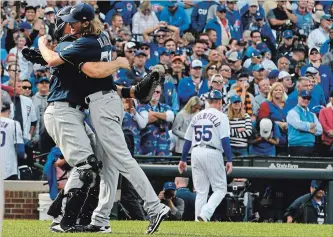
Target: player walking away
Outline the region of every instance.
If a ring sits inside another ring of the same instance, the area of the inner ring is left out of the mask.
[[[182,157],[178,167],[180,173],[187,169],[186,161],[189,150],[193,147],[191,155],[193,184],[197,194],[195,202],[195,213],[197,221],[209,221],[217,207],[225,196],[227,189],[226,170],[228,175],[232,172],[232,156],[229,138],[230,134],[229,123],[227,116],[222,113],[222,93],[217,90],[212,90],[207,99],[210,107],[202,111],[194,116],[186,132],[185,138],[186,140],[183,149]],[[210,184],[213,192],[207,203],[207,200]],[[222,152],[227,158],[226,168],[225,170]]]
[[[99,197],[99,204],[92,217],[92,224],[88,227],[88,231],[105,233],[107,228],[110,233],[109,215],[113,205],[114,197],[111,192],[117,188],[109,168],[114,167],[131,182],[141,197],[145,201],[144,208],[151,217],[147,233],[152,234],[157,230],[160,223],[167,215],[170,210],[170,208],[160,203],[158,198],[149,181],[140,167],[132,157],[127,147],[121,125],[123,120],[124,113],[122,101],[118,93],[112,77],[108,77],[96,80],[86,80],[91,85],[83,87],[87,94],[86,101],[89,105],[91,121],[96,133],[98,142],[104,150],[102,175],[101,189]],[[93,20],[95,15],[94,10],[89,4],[82,3],[73,7],[68,15],[63,16],[62,19],[70,24],[72,34],[80,34],[83,36],[58,53],[48,50],[45,44],[45,37],[39,38],[39,47],[44,59],[51,65],[69,64],[81,66],[84,62],[111,61],[111,45],[107,36],[101,33],[103,29],[96,20]],[[132,94],[128,89],[128,95]]]
[[[2,101],[0,123],[0,141],[1,167],[2,173],[1,180],[18,180],[18,165],[17,158],[24,159],[24,154],[25,154],[23,138],[22,130],[19,122],[14,120],[10,119],[10,103],[7,101]]]

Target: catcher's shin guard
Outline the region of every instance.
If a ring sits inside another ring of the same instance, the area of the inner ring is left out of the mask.
[[[64,189],[62,189],[58,194],[56,198],[52,203],[50,206],[48,211],[47,214],[54,217],[55,218],[62,214],[61,212],[62,202],[62,201],[64,197]]]

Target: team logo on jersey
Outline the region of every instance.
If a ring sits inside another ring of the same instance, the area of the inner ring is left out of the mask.
[[[69,49],[73,47],[73,44],[71,44],[67,46],[62,50],[65,50]]]
[[[127,9],[128,11],[132,11],[133,7],[131,3],[127,3]]]
[[[26,106],[26,108],[28,116],[29,116],[29,115],[31,111],[31,106]]]
[[[320,76],[322,77],[327,77],[327,73],[326,75],[325,73]]]
[[[208,11],[207,9],[199,9],[198,12],[198,14],[202,15],[206,15]]]

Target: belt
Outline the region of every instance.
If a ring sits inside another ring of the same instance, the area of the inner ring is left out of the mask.
[[[76,165],[75,167],[78,167],[83,166],[89,164],[86,160],[85,162],[82,162]]]
[[[107,91],[101,91],[102,95],[104,95],[112,92],[114,90],[111,90]],[[86,104],[89,104],[91,101],[88,95],[85,99]]]
[[[61,102],[63,103],[67,103],[68,105],[68,107],[76,109],[82,112],[86,111],[84,110],[86,109],[82,106],[78,105],[68,102]],[[51,106],[54,106],[56,102],[51,102],[47,105]]]
[[[204,145],[202,146],[199,144],[196,145],[192,148],[199,147],[206,148],[210,149],[217,150],[217,148],[209,145]]]

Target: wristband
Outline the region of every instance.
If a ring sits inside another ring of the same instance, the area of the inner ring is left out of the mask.
[[[130,95],[130,91],[131,87],[125,87],[121,88],[121,96],[124,98],[131,98]]]

